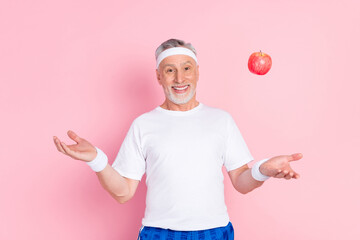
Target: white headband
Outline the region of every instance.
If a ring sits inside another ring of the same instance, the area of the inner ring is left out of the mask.
[[[187,55],[191,57],[195,60],[195,61],[197,65],[197,60],[196,56],[190,49],[183,47],[175,47],[167,49],[160,53],[157,59],[157,69],[162,60],[169,56],[174,55]]]

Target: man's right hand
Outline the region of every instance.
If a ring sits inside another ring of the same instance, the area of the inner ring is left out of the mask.
[[[69,156],[74,159],[83,161],[88,162],[92,161],[97,156],[97,152],[96,149],[91,143],[75,134],[73,131],[69,130],[67,133],[70,138],[76,142],[76,144],[71,145],[67,145],[59,140],[55,135],[53,138],[54,142],[59,152],[61,152]]]

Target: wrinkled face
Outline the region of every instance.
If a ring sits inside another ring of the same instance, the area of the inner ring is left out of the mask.
[[[165,58],[160,64],[156,71],[159,84],[162,85],[166,98],[172,102],[176,104],[184,104],[188,102],[195,97],[196,88],[197,82],[199,78],[199,67],[196,63],[194,59],[189,56],[185,55],[173,55]]]

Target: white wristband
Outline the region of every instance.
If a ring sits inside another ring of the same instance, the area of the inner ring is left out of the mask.
[[[264,181],[270,178],[269,176],[263,175],[260,171],[260,165],[268,160],[269,160],[269,158],[265,158],[267,159],[264,159],[255,163],[252,168],[251,171],[252,177],[258,181]]]
[[[107,165],[108,161],[108,159],[105,153],[100,149],[95,146],[95,147],[97,151],[97,156],[91,161],[86,163],[91,167],[91,168],[93,171],[98,172],[102,171]]]

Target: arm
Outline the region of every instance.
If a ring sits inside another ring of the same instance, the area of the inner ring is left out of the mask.
[[[235,189],[239,192],[243,194],[245,194],[261,186],[264,182],[262,181],[258,181],[253,178],[251,174],[251,167],[250,169],[246,163],[245,165],[241,167],[228,172],[233,185]]]
[[[278,156],[271,158],[265,162],[260,165],[260,173],[266,176],[277,178],[284,178],[287,180],[293,178],[297,179],[301,176],[293,170],[290,166],[289,162],[298,160],[302,158],[302,154],[298,152],[297,154],[285,155]],[[245,165],[239,168],[232,170],[228,172],[233,185],[236,190],[241,193],[245,194],[261,186],[265,181],[258,181],[253,178],[251,168],[250,169],[246,163]]]
[[[90,143],[86,140],[78,136],[72,131],[68,131],[69,137],[74,140],[77,144],[71,145],[67,145],[59,140],[55,135],[53,138],[54,142],[59,152],[69,156],[74,159],[85,161],[91,168],[96,169],[96,174],[103,188],[109,192],[114,199],[120,203],[124,203],[129,200],[133,197],[138,186],[139,180],[135,180],[123,177],[111,166],[107,162],[107,158],[106,154],[101,151],[97,151],[96,147],[95,147]]]
[[[104,170],[100,171],[101,172],[96,172],[96,174],[103,188],[111,194],[117,197],[123,197],[129,194],[129,188],[127,180],[122,176],[113,168],[108,164],[107,164]]]
[[[138,184],[140,181],[124,177],[117,172],[114,168],[107,163],[104,169],[96,173],[101,185],[116,201],[120,203],[124,203],[130,200],[134,195],[136,191]],[[98,154],[102,157],[106,156],[101,150]],[[98,159],[97,157],[94,161]]]

